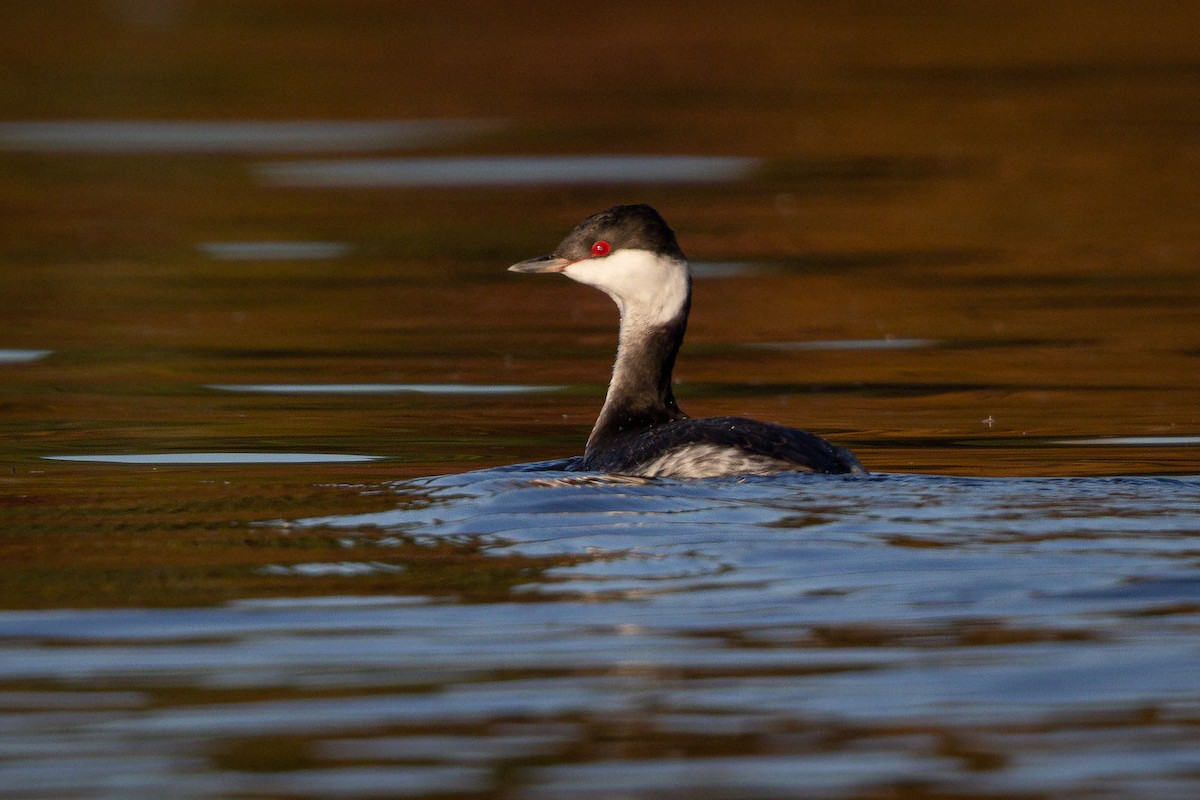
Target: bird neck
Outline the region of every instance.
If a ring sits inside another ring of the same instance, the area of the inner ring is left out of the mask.
[[[604,405],[588,440],[587,447],[588,452],[624,434],[686,417],[677,405],[671,388],[673,367],[686,330],[690,299],[690,286],[675,316],[664,322],[657,320],[651,323],[634,308],[628,308],[619,303],[622,313],[617,355]]]

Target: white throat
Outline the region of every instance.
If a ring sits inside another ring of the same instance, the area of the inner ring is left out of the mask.
[[[570,265],[562,271],[569,278],[605,291],[616,303],[620,311],[622,328],[649,329],[665,325],[678,317],[687,305],[690,291],[689,273],[686,261],[638,249],[622,249],[604,258],[587,259]]]

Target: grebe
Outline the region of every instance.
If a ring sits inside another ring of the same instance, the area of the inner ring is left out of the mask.
[[[604,405],[587,442],[580,469],[630,476],[695,478],[802,471],[841,473],[866,471],[851,453],[807,432],[741,417],[689,418],[678,406],[672,392],[672,370],[686,330],[691,297],[691,280],[688,263],[671,229],[655,209],[647,205],[620,205],[586,218],[549,254],[511,265],[510,271],[524,273],[558,273],[606,292],[620,309],[619,347]]]

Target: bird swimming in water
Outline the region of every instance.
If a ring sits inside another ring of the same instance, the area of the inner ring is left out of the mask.
[[[853,454],[818,436],[792,428],[741,417],[689,418],[679,407],[672,393],[672,370],[685,333],[691,301],[691,278],[687,260],[669,226],[654,208],[641,204],[617,206],[585,218],[550,254],[513,264],[508,270],[521,273],[557,273],[605,292],[614,300],[620,312],[619,347],[604,405],[588,439],[579,469],[627,476],[696,478],[803,471],[826,473],[866,473]]]

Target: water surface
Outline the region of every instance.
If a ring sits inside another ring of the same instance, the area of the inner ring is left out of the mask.
[[[417,569],[407,550],[470,542],[498,562],[517,556],[563,563],[528,573],[503,602],[463,603],[432,596],[358,595],[245,601],[204,609],[9,612],[0,616],[0,682],[25,689],[0,693],[0,703],[23,712],[0,739],[0,752],[22,764],[4,774],[10,792],[86,794],[137,769],[139,791],[201,796],[263,793],[366,796],[509,790],[520,797],[652,795],[663,785],[708,796],[787,796],[798,787],[835,797],[918,782],[942,793],[970,796],[1020,795],[1034,787],[1064,792],[1185,797],[1197,784],[1196,622],[1200,585],[1193,562],[1200,519],[1200,480],[1193,478],[985,479],[889,475],[862,477],[805,476],[688,482],[591,479],[533,466],[355,489],[388,498],[389,511],[276,521],[286,536],[333,536],[343,556],[336,562],[265,563],[261,572],[300,584]],[[1138,757],[1113,760],[1133,735]]]
[[[517,4],[498,15],[476,3],[72,3],[0,4],[0,210],[0,793],[9,798],[313,797],[650,798],[1193,798],[1200,795],[1200,278],[1200,102],[1194,14],[1183,3],[777,4],[681,3]],[[650,482],[570,472],[602,401],[615,346],[616,310],[604,295],[556,276],[511,276],[506,265],[550,250],[581,217],[619,202],[651,202],[667,216],[696,267],[692,318],[675,374],[677,399],[691,415],[743,415],[805,427],[853,449],[873,475]]]
[[[94,454],[63,456],[44,456],[48,460],[127,464],[169,465],[230,464],[279,463],[283,464],[340,463],[375,460],[377,456],[328,453],[282,453],[212,452],[208,453],[151,453],[129,454]]]
[[[660,156],[637,155],[623,156],[588,155],[552,157],[489,157],[291,162],[259,165],[255,170],[264,182],[276,186],[377,188],[384,187],[464,187],[605,184],[664,184],[730,181],[749,176],[759,164],[755,159],[739,157],[713,157],[680,155]]]
[[[52,153],[126,154],[198,153],[205,154],[368,151],[401,147],[420,147],[455,140],[497,127],[499,123],[480,120],[421,120],[271,121],[71,120],[67,121],[22,121],[0,122],[0,149]]]

